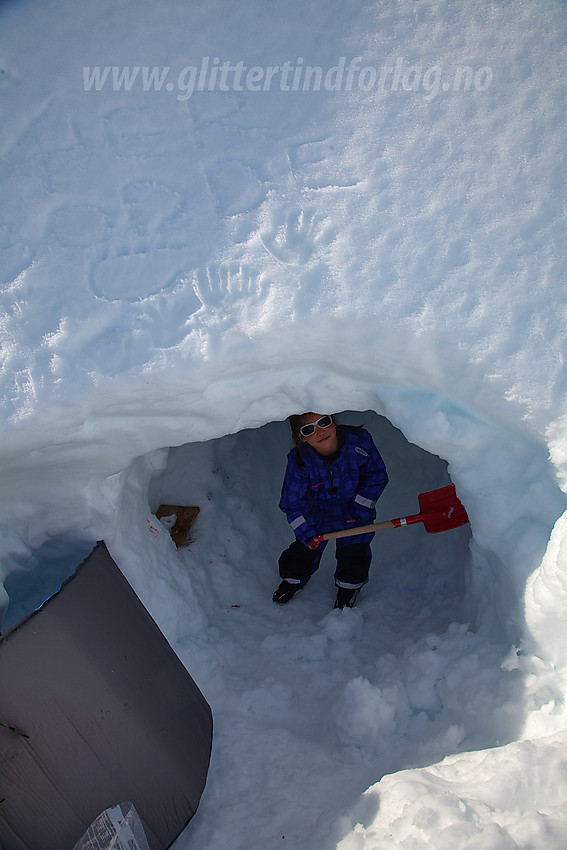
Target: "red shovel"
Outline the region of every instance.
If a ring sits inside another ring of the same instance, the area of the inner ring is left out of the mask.
[[[309,548],[315,548],[322,541],[406,526],[420,522],[424,522],[425,530],[429,533],[438,533],[459,527],[468,523],[469,521],[465,508],[457,497],[454,484],[439,489],[418,495],[420,513],[364,526],[316,536],[311,543]]]

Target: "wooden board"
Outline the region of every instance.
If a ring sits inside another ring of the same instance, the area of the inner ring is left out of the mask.
[[[176,520],[170,531],[171,536],[177,547],[184,545],[189,531],[193,524],[201,508],[195,506],[161,505],[156,513],[156,517],[159,519],[175,514]]]

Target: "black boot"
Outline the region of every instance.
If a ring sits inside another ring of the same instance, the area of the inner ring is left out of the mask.
[[[279,586],[274,593],[272,598],[275,603],[284,604],[291,600],[296,592],[302,589],[302,584],[292,584],[283,579]]]
[[[356,603],[360,590],[360,588],[354,589],[338,588],[337,596],[334,605],[334,609],[342,609],[345,607],[353,608]]]

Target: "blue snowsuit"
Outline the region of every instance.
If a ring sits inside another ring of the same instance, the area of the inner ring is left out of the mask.
[[[297,539],[281,556],[279,562],[280,576],[291,584],[305,584],[318,567],[327,541],[322,541],[314,551],[307,547],[316,535],[372,523],[375,518],[375,504],[388,482],[385,465],[367,430],[338,425],[339,448],[336,454],[328,458],[321,457],[309,444],[301,443],[289,452],[279,507],[285,514]],[[337,570],[334,574],[337,587],[356,589],[366,583],[371,560],[370,540],[375,536],[371,533],[338,539],[336,543]]]

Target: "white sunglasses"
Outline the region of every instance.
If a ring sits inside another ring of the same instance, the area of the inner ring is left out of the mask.
[[[332,417],[328,415],[324,415],[315,422],[304,425],[299,429],[299,433],[304,437],[308,437],[314,434],[316,426],[322,429],[328,428],[332,423]]]

